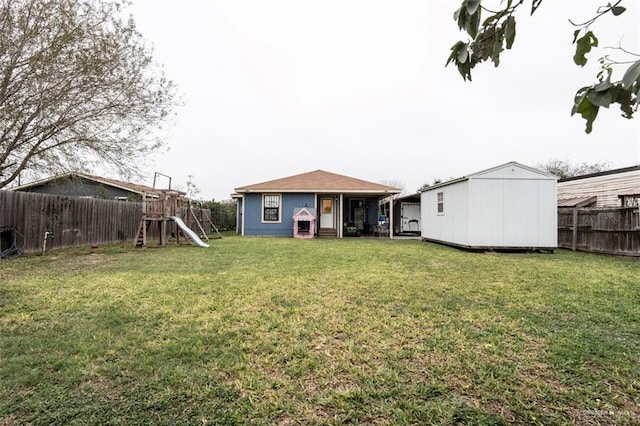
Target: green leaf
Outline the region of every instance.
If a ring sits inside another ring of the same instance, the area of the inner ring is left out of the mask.
[[[479,0],[467,0],[466,9],[468,14],[471,15],[475,14],[476,12],[479,8],[481,1]]]
[[[491,61],[493,62],[495,67],[498,67],[500,62],[500,55],[503,50],[502,39],[503,38],[502,29],[496,27],[495,31],[495,35],[493,40],[493,44],[491,56]]]
[[[616,84],[612,86],[612,87],[609,91],[612,95],[612,103],[616,103],[620,104],[620,108],[623,112],[623,117],[632,118],[635,101],[632,96],[631,91],[624,88],[621,83]]]
[[[617,84],[610,89],[611,94],[612,92],[613,102],[620,104],[620,109],[623,113],[622,116],[628,119],[633,118],[633,114],[635,111],[636,99],[632,95],[631,89],[625,89],[621,84]]]
[[[584,87],[583,87],[577,91],[575,96],[574,99],[574,108],[578,108],[577,107],[587,95],[588,91],[591,88],[588,86]],[[572,111],[572,116],[574,113],[578,111]]]
[[[473,66],[468,60],[468,44],[462,41],[457,41],[451,48],[451,53],[449,57],[445,66],[452,62],[454,63],[465,81],[467,80],[471,81],[471,75],[470,71]]]
[[[486,27],[490,25],[497,19],[497,15],[490,15],[490,16],[486,18],[482,24],[483,27]]]
[[[589,90],[587,94],[587,99],[594,105],[601,107],[608,108],[612,101],[612,95],[608,90],[604,91]]]
[[[446,67],[449,63],[453,62],[457,62],[458,56],[459,56],[461,51],[466,51],[467,49],[467,44],[462,41],[457,41],[451,48],[451,53],[445,65]]]
[[[612,85],[609,79],[606,80],[601,82],[593,87],[593,90],[600,92],[608,90]]]
[[[638,81],[640,77],[640,60],[638,60],[629,67],[626,71],[622,79],[622,83],[625,89],[630,89],[634,82]]]
[[[461,7],[454,12],[453,17],[454,21],[458,22],[460,14],[462,10],[462,7]]]
[[[513,45],[516,33],[516,22],[514,16],[510,16],[505,20],[504,27],[504,34],[506,41],[506,48],[510,50]]]
[[[584,66],[587,62],[586,54],[591,51],[592,47],[598,47],[598,40],[593,33],[593,32],[589,31],[582,37],[576,40],[576,52],[573,59],[576,64],[580,66]]]
[[[581,29],[578,29],[574,31],[574,37],[572,43],[572,44],[576,43],[579,33],[580,35]]]
[[[542,0],[533,0],[530,14],[533,15],[542,2]]]
[[[481,9],[477,9],[475,13],[469,16],[467,20],[465,29],[472,39],[475,39],[477,35],[479,27],[481,15]]]
[[[474,43],[473,54],[474,57],[479,58],[480,61],[485,61],[492,57],[493,55],[496,33],[496,26],[491,26],[481,33]]]
[[[618,16],[625,12],[626,10],[626,8],[621,6],[616,6],[611,8],[611,12],[612,12],[614,16]]]
[[[467,49],[466,48],[458,50],[458,54],[456,60],[458,64],[463,64],[467,62],[469,55],[469,53]]]
[[[454,19],[457,23],[460,30],[464,30],[466,26],[466,19],[467,17],[466,8],[463,4],[454,14]]]
[[[464,81],[468,80],[471,81],[471,73],[470,71],[472,67],[470,63],[466,62],[467,63],[458,63],[456,64],[459,72],[462,76]]]
[[[598,115],[599,106],[592,104],[586,95],[579,104],[575,105],[572,111],[572,116],[577,112],[587,121],[586,126],[585,133],[590,134],[593,128],[593,123]]]

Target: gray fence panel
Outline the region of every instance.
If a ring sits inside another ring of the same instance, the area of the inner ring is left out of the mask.
[[[636,207],[633,208],[616,208],[608,209],[586,208],[564,208],[558,209],[558,243],[559,247],[575,250],[599,253],[640,257],[640,210]]]

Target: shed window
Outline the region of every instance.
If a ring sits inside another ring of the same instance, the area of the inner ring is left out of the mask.
[[[263,196],[263,222],[280,222],[280,195],[269,194]]]
[[[438,192],[437,195],[437,213],[440,214],[444,214],[444,193],[442,192]]]

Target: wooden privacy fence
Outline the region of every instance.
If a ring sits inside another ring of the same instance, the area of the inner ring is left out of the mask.
[[[142,216],[142,204],[138,202],[131,202],[17,192],[0,190],[0,229],[15,229],[16,245],[22,253],[34,253],[42,250],[46,233],[52,237],[47,240],[47,249],[122,242],[133,242]],[[200,232],[194,220],[185,215],[187,223],[196,233]],[[158,238],[160,231],[152,226],[148,231],[150,238]],[[202,223],[205,232],[211,232],[211,226],[207,223]],[[210,210],[203,210],[204,217],[210,217]]]
[[[180,209],[181,215],[185,224],[197,234],[200,234],[202,230],[203,232],[208,235],[214,232],[212,224],[214,223],[211,216],[211,210],[207,209],[193,208],[189,209],[185,207]]]
[[[611,208],[607,209],[595,208],[558,208],[558,247],[597,253],[640,257],[640,212],[638,207],[632,208]]]

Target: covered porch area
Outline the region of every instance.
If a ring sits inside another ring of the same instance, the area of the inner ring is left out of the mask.
[[[393,227],[388,225],[393,222],[393,211],[384,210],[381,202],[390,194],[377,194],[355,193],[353,194],[317,194],[318,218],[318,225],[317,236],[322,237],[336,237],[340,238],[347,237],[372,236],[393,238]]]

